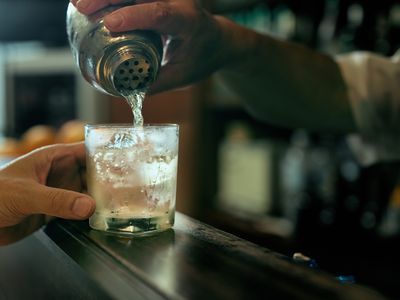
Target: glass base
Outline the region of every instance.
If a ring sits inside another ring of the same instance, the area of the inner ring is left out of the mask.
[[[91,228],[98,230],[116,234],[120,235],[131,236],[145,236],[152,235],[156,233],[164,231],[171,228],[174,222],[174,217],[170,215],[159,216],[144,218],[119,218],[114,216],[110,217],[109,215],[103,215],[96,213],[89,219],[89,224]]]

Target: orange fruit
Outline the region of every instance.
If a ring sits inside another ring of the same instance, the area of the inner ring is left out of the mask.
[[[50,126],[46,125],[35,125],[30,128],[22,135],[21,140],[21,152],[26,153],[43,146],[54,144],[56,139],[56,132],[54,128]]]
[[[85,139],[85,135],[84,130],[85,122],[78,120],[71,120],[63,124],[57,133],[56,140],[59,143],[73,143],[82,141]]]
[[[9,137],[2,139],[0,142],[0,156],[7,157],[15,157],[19,155],[20,153],[20,144],[18,140],[14,138],[7,138]]]

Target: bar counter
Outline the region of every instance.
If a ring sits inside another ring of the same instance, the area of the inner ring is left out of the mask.
[[[289,258],[241,239],[192,219],[177,212],[175,228],[153,236],[129,239],[115,236],[92,230],[88,226],[87,222],[74,222],[62,220],[55,220],[33,235],[13,245],[0,248],[0,299],[248,299],[298,299],[311,300],[350,299],[376,300],[385,298],[373,290],[354,284],[342,284],[334,277],[317,270],[295,263]]]

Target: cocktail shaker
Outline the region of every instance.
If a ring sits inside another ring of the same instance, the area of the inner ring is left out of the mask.
[[[115,96],[120,96],[128,94],[132,91],[139,90],[145,91],[156,78],[160,68],[163,52],[163,47],[161,38],[156,32],[139,30],[119,33],[112,33],[105,27],[103,17],[107,14],[123,6],[124,5],[113,5],[102,10],[90,16],[83,15],[70,3],[67,12],[67,30],[70,46],[76,63],[79,68],[82,75],[92,86],[105,93]]]

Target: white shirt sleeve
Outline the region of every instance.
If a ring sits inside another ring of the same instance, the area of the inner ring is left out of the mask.
[[[351,137],[350,142],[356,155],[363,164],[370,164],[379,161],[397,160],[400,159],[400,50],[394,56],[389,58],[367,52],[353,52],[349,54],[337,56],[336,58],[347,86],[353,112],[360,135]]]

